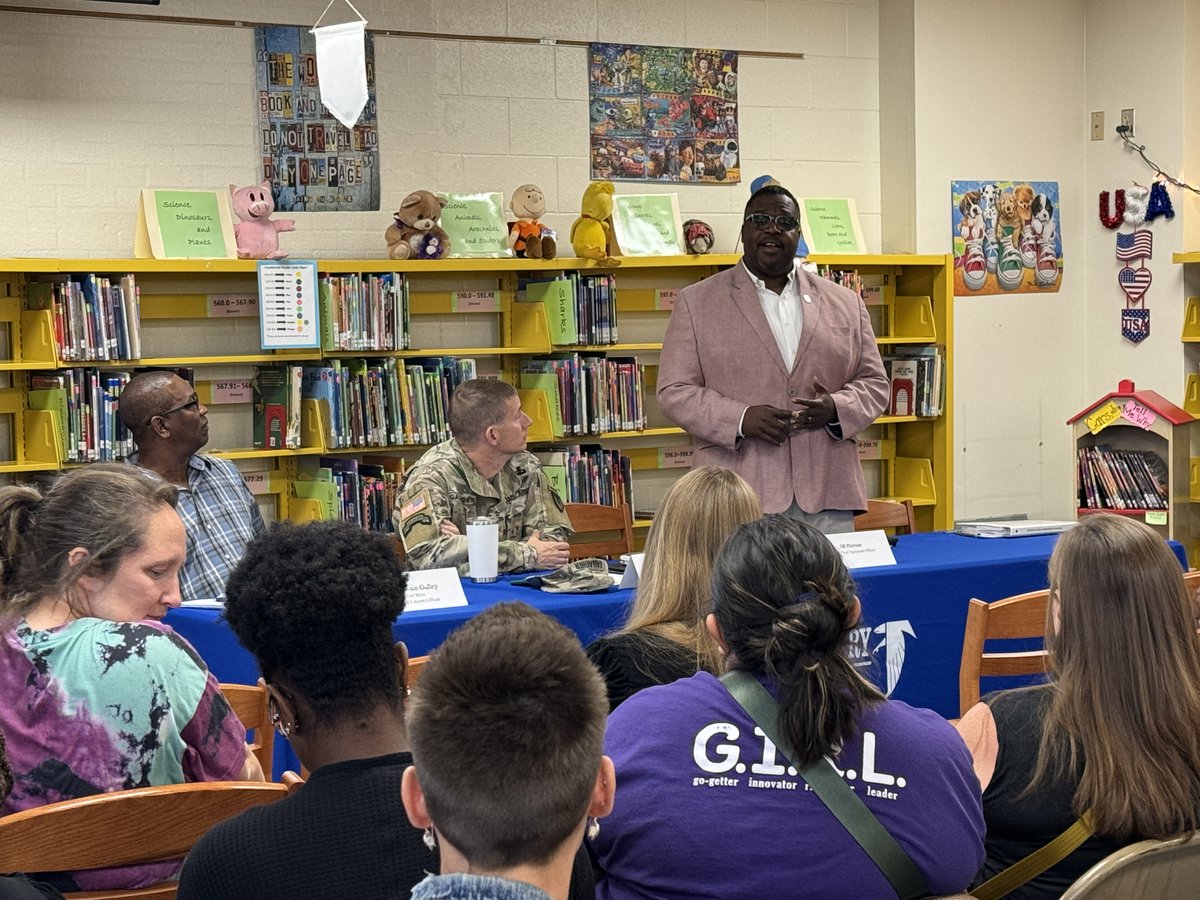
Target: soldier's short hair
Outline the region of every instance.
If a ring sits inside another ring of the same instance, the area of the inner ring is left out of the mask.
[[[507,402],[518,395],[515,388],[506,382],[494,379],[473,379],[460,384],[452,395],[449,414],[449,423],[453,436],[461,445],[473,445],[479,442],[487,428],[500,423],[508,413]]]

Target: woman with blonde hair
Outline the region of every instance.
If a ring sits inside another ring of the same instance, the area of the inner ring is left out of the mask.
[[[1006,897],[1056,898],[1092,864],[1124,845],[1145,838],[1166,838],[1196,829],[1200,823],[1200,648],[1196,633],[1196,606],[1184,583],[1180,565],[1162,538],[1144,524],[1114,514],[1087,515],[1059,540],[1051,559],[1045,642],[1051,678],[1049,684],[995,693],[968,711],[957,727],[974,755],[974,765],[982,787],[987,836],[983,876],[990,877],[1042,847],[1087,813],[1095,833],[1071,854]]]
[[[597,639],[587,647],[587,653],[606,680],[611,710],[640,689],[688,677],[699,671],[717,672],[721,659],[716,643],[704,628],[704,620],[711,610],[711,577],[713,561],[726,538],[739,526],[762,517],[761,502],[751,487],[732,470],[708,465],[688,472],[668,490],[647,539],[644,563],[628,621],[613,634]]]

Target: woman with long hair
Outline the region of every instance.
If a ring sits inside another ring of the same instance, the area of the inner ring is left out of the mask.
[[[190,781],[262,779],[261,769],[245,744],[245,730],[220,693],[218,683],[191,646],[160,620],[181,602],[178,575],[185,558],[184,525],[175,510],[177,489],[152,472],[129,465],[96,464],[61,475],[45,493],[32,486],[0,487],[0,697],[0,730],[5,732],[15,786],[0,808],[1,814],[98,793]],[[171,878],[180,863],[166,862],[57,875],[47,879],[65,891],[141,888]]]
[[[1088,812],[1096,833],[1069,856],[1007,897],[1055,898],[1094,863],[1125,844],[1145,838],[1168,838],[1200,826],[1200,647],[1196,632],[1196,605],[1185,586],[1180,565],[1163,539],[1147,526],[1121,515],[1097,514],[1086,517],[1060,538],[1050,561],[1045,647],[1048,653],[1049,684],[992,694],[967,712],[957,725],[972,754],[982,788],[987,834],[984,876],[988,878],[1043,846]]]
[[[717,672],[721,661],[718,647],[703,625],[711,607],[711,574],[713,561],[724,540],[740,525],[762,517],[760,500],[747,483],[732,470],[707,465],[687,473],[668,489],[648,537],[644,561],[629,618],[620,629],[591,643],[586,651],[605,679],[612,710],[639,689],[688,677],[698,671]]]
[[[708,673],[641,691],[611,714],[605,746],[614,763],[619,787],[613,812],[591,844],[604,875],[597,885],[597,898],[687,898],[820,896],[826,898],[891,897],[889,880],[802,777],[801,772],[825,757],[909,858],[933,894],[961,891],[983,859],[983,825],[978,788],[968,753],[951,726],[934,713],[887,699],[855,669],[846,652],[861,615],[854,584],[833,545],[814,527],[783,515],[771,515],[739,527],[721,548],[712,573],[713,612],[706,623],[723,654],[725,669],[746,673],[777,701],[776,723],[788,753],[768,739],[722,681]]]

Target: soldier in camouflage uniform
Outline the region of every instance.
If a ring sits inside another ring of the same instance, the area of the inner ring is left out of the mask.
[[[557,568],[569,562],[567,538],[573,532],[562,501],[545,476],[535,456],[525,451],[529,417],[522,411],[516,390],[504,382],[478,379],[461,384],[452,397],[449,421],[453,438],[429,449],[410,469],[393,514],[394,525],[403,542],[408,561],[417,569],[457,566],[462,574],[467,568],[466,520],[478,515],[491,515],[499,521],[499,572]]]

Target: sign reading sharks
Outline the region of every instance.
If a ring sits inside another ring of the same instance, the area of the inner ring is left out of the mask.
[[[869,668],[878,660],[882,663],[884,675],[884,694],[890,696],[900,680],[906,655],[906,636],[917,638],[909,620],[891,620],[873,627],[861,624],[852,630],[848,653],[851,663],[859,668]]]

